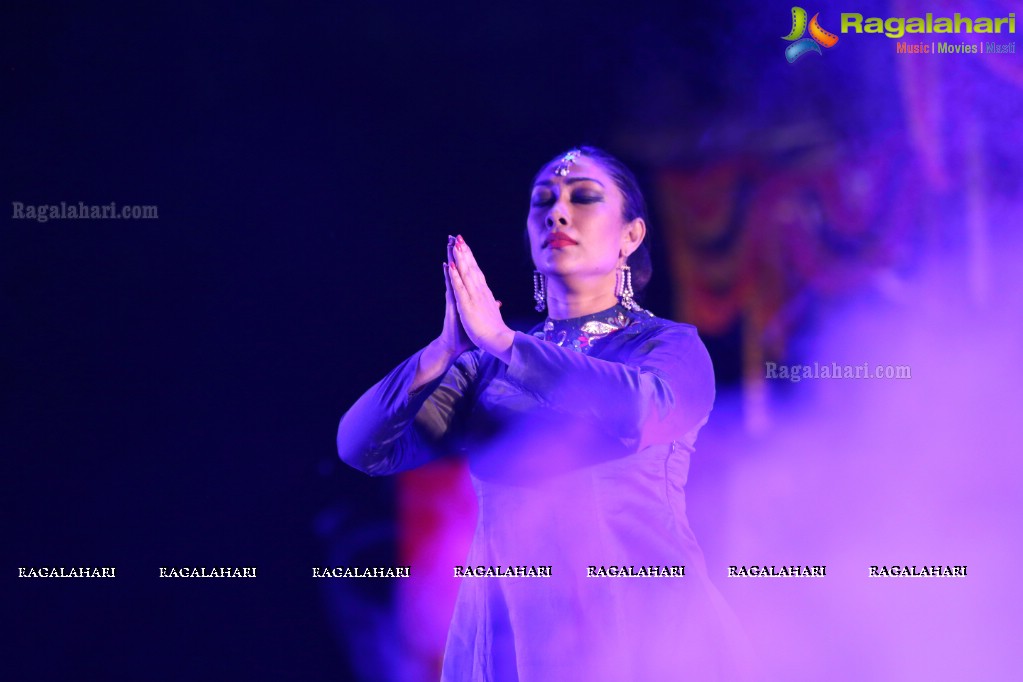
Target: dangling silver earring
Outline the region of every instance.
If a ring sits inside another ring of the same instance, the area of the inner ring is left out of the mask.
[[[533,277],[533,296],[536,303],[535,307],[536,311],[541,312],[546,308],[546,276],[539,271],[534,270]]]
[[[633,299],[634,293],[631,278],[631,267],[625,264],[618,267],[616,271],[616,283],[615,294],[619,299],[622,306],[630,310],[634,310],[637,306]]]

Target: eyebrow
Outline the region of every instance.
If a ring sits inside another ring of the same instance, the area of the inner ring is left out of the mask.
[[[604,187],[603,183],[594,178],[577,176],[575,177],[566,178],[563,183],[568,185],[586,181],[594,182],[602,187]],[[549,180],[539,180],[534,182],[534,186],[553,186],[555,183]]]

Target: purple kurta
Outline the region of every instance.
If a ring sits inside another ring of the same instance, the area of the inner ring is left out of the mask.
[[[342,419],[337,437],[341,459],[370,475],[385,475],[415,467],[441,452],[465,451],[480,513],[466,565],[498,568],[551,566],[551,577],[463,577],[449,633],[442,680],[504,681],[741,679],[745,656],[742,638],[720,596],[707,577],[702,554],[687,522],[683,489],[697,433],[707,419],[714,400],[713,367],[694,327],[618,307],[574,320],[548,321],[542,331],[515,334],[509,365],[479,350],[463,354],[443,376],[409,394],[420,354],[412,356],[361,397]],[[619,574],[654,566],[664,573],[684,565],[684,577],[623,577]],[[604,568],[618,576],[588,577]]]

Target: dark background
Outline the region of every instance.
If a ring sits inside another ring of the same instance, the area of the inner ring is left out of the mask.
[[[473,9],[390,3],[345,7],[340,3],[101,4],[61,7],[35,2],[7,5],[4,44],[4,193],[8,202],[157,204],[159,220],[4,221],[2,256],[5,345],[3,432],[9,548],[6,583],[20,566],[117,566],[117,581],[16,581],[12,614],[15,676],[38,680],[76,672],[106,679],[182,679],[204,676],[345,680],[351,673],[310,566],[325,563],[327,551],[314,519],[340,503],[348,526],[390,514],[391,481],[369,479],[337,464],[333,441],[338,417],[362,390],[438,331],[443,301],[442,261],[446,234],[459,231],[472,242],[509,311],[522,318],[530,306],[529,268],[521,237],[531,174],[551,155],[580,142],[605,143],[624,104],[620,86],[633,56],[622,53],[631,31],[687,20],[687,13],[627,20],[594,8],[494,6]],[[159,581],[157,566],[259,566],[257,581]]]
[[[655,4],[495,3],[455,6],[426,3],[100,3],[92,6],[11,1],[2,12],[3,201],[31,203],[156,204],[159,220],[4,221],[0,246],[0,291],[4,329],[2,430],[7,534],[4,568],[15,679],[49,679],[76,672],[104,679],[190,679],[223,676],[269,679],[344,679],[352,677],[341,635],[308,568],[327,560],[332,531],[391,519],[392,480],[372,480],[338,464],[333,441],[338,418],[361,392],[439,331],[443,302],[442,263],[446,234],[462,233],[473,247],[510,321],[532,325],[530,268],[522,237],[530,179],[547,159],[579,143],[602,145],[621,155],[648,181],[654,163],[686,165],[726,149],[756,144],[756,128],[811,116],[839,136],[900,120],[889,60],[863,48],[862,58],[803,63],[797,73],[781,58],[788,6],[745,3]],[[164,565],[259,566],[257,581],[159,581],[154,574]],[[116,581],[16,580],[16,566],[118,566]],[[656,312],[670,312],[673,293],[655,268],[663,261],[654,232],[655,276],[647,302]],[[738,378],[733,349],[725,338],[713,346],[722,389]],[[384,541],[367,556],[385,561],[391,549]],[[870,58],[880,63],[869,80],[862,66]]]

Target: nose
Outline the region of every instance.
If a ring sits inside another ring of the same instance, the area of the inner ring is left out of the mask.
[[[551,230],[556,226],[560,227],[567,225],[567,220],[563,212],[556,206],[548,213],[548,214],[545,220],[546,227]]]

